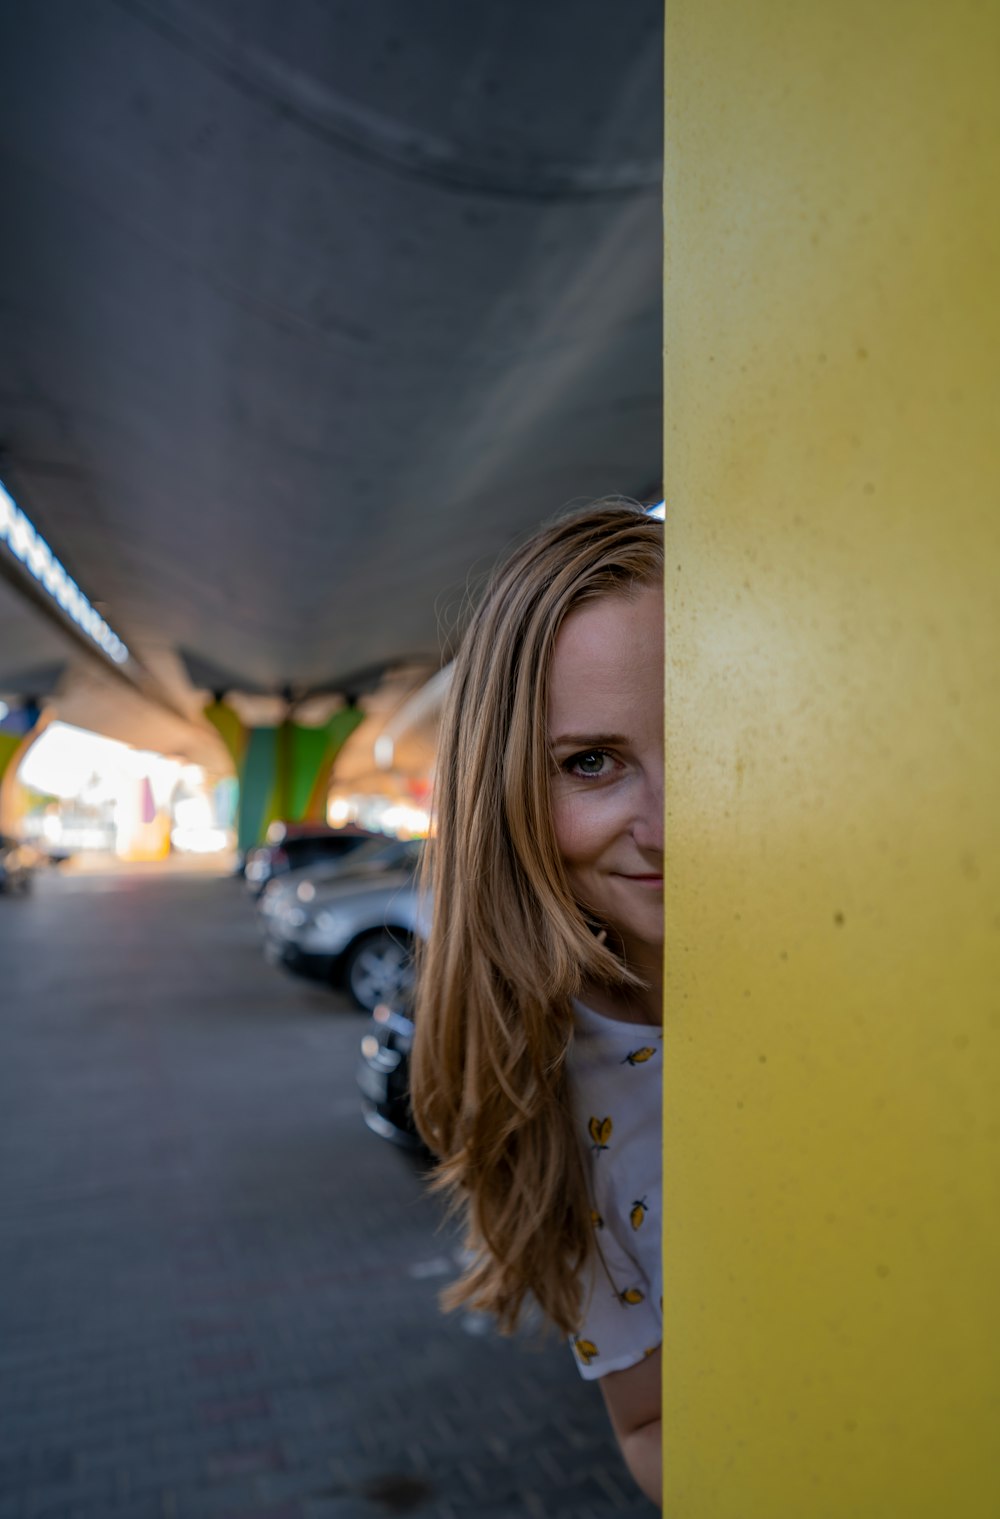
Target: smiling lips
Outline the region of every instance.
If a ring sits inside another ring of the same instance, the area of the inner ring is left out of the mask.
[[[645,874],[641,875],[625,875],[625,879],[631,880],[639,884],[651,887],[657,887],[662,888],[663,880],[662,874]]]

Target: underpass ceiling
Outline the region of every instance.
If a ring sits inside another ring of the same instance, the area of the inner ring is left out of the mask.
[[[38,697],[49,694],[58,678],[58,674],[67,657],[67,642],[36,607],[17,592],[9,582],[0,575],[0,700],[6,696]]]
[[[224,669],[255,691],[330,686],[386,662],[437,660],[468,583],[510,541],[570,501],[646,489],[660,474],[661,14],[659,2],[468,5],[442,0],[317,5],[310,0],[47,0],[16,0],[0,10],[0,155],[5,231],[0,246],[0,476],[104,617],[197,723],[191,664]],[[53,633],[0,609],[0,679],[50,656]]]

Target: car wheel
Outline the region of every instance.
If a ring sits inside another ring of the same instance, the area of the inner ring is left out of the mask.
[[[380,1002],[398,1006],[411,989],[413,977],[413,952],[411,939],[405,933],[382,930],[359,941],[348,951],[343,966],[344,983],[358,1006],[370,1014]]]

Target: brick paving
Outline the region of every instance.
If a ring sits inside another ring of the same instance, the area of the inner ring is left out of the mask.
[[[353,1073],[364,1019],[330,989],[294,979],[261,959],[252,907],[237,881],[205,874],[43,875],[30,899],[0,898],[0,1519],[357,1519],[409,1513],[435,1519],[646,1519],[656,1511],[636,1491],[614,1447],[598,1390],[580,1380],[562,1344],[502,1340],[479,1316],[441,1317],[436,1294],[456,1270],[456,1245],[412,1160],[370,1134],[361,1122]]]

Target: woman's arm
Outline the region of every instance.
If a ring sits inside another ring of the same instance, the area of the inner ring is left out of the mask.
[[[641,1490],[660,1507],[662,1502],[661,1350],[659,1346],[655,1351],[630,1368],[606,1375],[599,1382],[613,1427],[627,1465]]]

